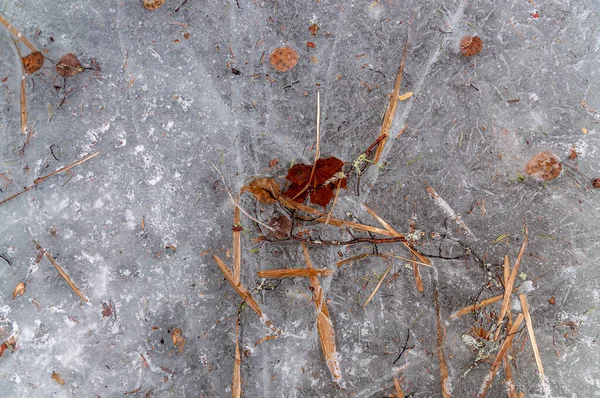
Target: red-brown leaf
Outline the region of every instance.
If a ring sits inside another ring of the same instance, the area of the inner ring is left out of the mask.
[[[321,158],[317,160],[314,174],[310,182],[310,188],[298,195],[309,182],[312,166],[304,164],[298,164],[289,169],[286,178],[293,183],[284,194],[293,199],[297,202],[303,202],[310,192],[310,202],[324,207],[332,200],[335,195],[334,191],[337,181],[334,177],[336,173],[341,172],[344,162],[334,157],[328,158]],[[340,184],[340,188],[346,188],[347,184],[344,177]]]

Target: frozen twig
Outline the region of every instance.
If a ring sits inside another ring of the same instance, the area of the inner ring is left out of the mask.
[[[240,283],[241,269],[242,258],[241,241],[241,227],[240,210],[238,206],[239,202],[239,197],[236,201],[236,206],[234,210],[234,217],[233,240],[233,277],[234,283],[238,284]]]
[[[233,373],[232,384],[232,398],[241,398],[241,359],[239,343],[239,325],[240,321],[239,316],[236,319],[236,327],[235,336],[236,340],[235,353],[235,357]]]
[[[334,271],[326,269],[304,268],[292,268],[290,269],[282,269],[268,270],[258,271],[257,274],[258,277],[267,278],[275,278],[298,277],[306,277],[327,276],[331,276]]]
[[[446,361],[443,346],[445,335],[443,328],[439,299],[439,293],[436,285],[433,293],[436,316],[437,340],[436,339],[438,361],[440,369],[441,385],[442,394],[443,398],[450,398],[450,383],[448,367]]]
[[[29,48],[32,52],[36,52],[38,51],[36,47],[20,32],[11,24],[0,14],[0,23],[6,27],[10,32],[11,34],[15,36]]]
[[[433,187],[427,187],[427,191],[436,204],[444,213],[447,217],[451,218],[459,225],[461,229],[469,235],[473,240],[477,240],[477,239],[462,219],[460,215],[456,213],[446,201],[435,191]]]

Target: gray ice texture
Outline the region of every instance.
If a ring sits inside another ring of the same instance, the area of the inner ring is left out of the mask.
[[[426,255],[460,258],[467,244],[488,266],[487,270],[472,256],[451,260],[432,257],[433,268],[420,267],[425,291],[418,293],[410,264],[398,258],[371,303],[361,307],[390,263],[376,257],[338,267],[336,261],[373,250],[370,245],[309,248],[315,266],[334,270],[333,276],[320,278],[334,325],[343,383],[334,385],[321,351],[307,278],[260,281],[257,270],[305,266],[298,242],[256,243],[258,227],[244,215],[242,282],[285,336],[254,345],[270,332],[247,307],[241,311],[242,388],[244,397],[386,397],[394,394],[393,377],[400,377],[405,394],[415,397],[441,397],[433,290],[438,289],[452,397],[476,397],[492,361],[485,358],[464,376],[479,354],[463,337],[482,319],[472,315],[449,321],[452,312],[503,291],[497,283],[505,253],[514,261],[523,241],[524,218],[531,234],[516,284],[530,279],[534,290],[526,293],[549,388],[543,392],[527,331],[520,332],[513,358],[516,386],[527,397],[600,397],[599,311],[599,203],[590,179],[600,176],[600,3],[592,0],[529,0],[229,1],[169,0],[157,11],[147,11],[139,1],[7,1],[0,3],[4,17],[46,55],[45,67],[26,79],[29,143],[21,133],[20,92],[21,67],[8,31],[2,27],[0,45],[0,168],[0,201],[33,184],[34,180],[99,150],[95,158],[44,181],[33,189],[0,206],[0,309],[2,342],[14,335],[17,346],[7,348],[0,359],[0,397],[122,397],[197,397],[231,397],[236,315],[241,301],[211,258],[216,253],[231,265],[233,206],[212,161],[234,193],[260,175],[282,179],[292,163],[311,163],[314,156],[317,91],[321,98],[321,153],[350,162],[378,137],[407,38],[409,42],[401,93],[414,92],[411,98],[400,102],[382,160],[361,177],[359,197],[354,176],[342,192],[332,215],[346,219],[348,211],[363,222],[378,226],[361,205],[365,203],[399,231],[408,233],[410,220],[425,234],[417,246]],[[545,184],[523,174],[525,162],[538,151],[552,151],[565,163],[562,176]],[[276,72],[269,64],[269,53],[284,45],[299,52],[298,65],[285,73]],[[34,240],[50,253],[90,300],[82,303],[46,258],[39,260]],[[87,70],[66,80],[56,74],[55,63],[65,53],[75,53]],[[470,237],[427,195],[426,186],[432,186],[473,232]],[[463,35],[478,35],[484,42],[483,52],[473,57],[461,56],[458,42]],[[247,193],[240,202],[249,213],[267,222],[274,206],[260,205]],[[501,369],[487,397],[507,397]],[[181,353],[171,342],[172,328],[180,328],[187,342]],[[321,238],[351,238],[347,230],[327,227]],[[401,244],[379,246],[379,250],[410,257]],[[409,348],[393,365],[410,329]],[[27,292],[13,299],[12,291],[22,281]],[[65,380],[62,386],[50,377],[54,371]],[[308,29],[313,23],[320,28],[315,36]],[[23,56],[30,51],[19,41]],[[574,147],[578,158],[567,158]]]

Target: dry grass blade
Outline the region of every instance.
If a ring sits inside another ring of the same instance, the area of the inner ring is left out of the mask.
[[[255,346],[257,346],[262,343],[266,341],[268,341],[274,339],[278,337],[277,335],[268,335],[258,340],[255,344]]]
[[[545,386],[546,383],[543,365],[542,364],[540,355],[533,328],[528,302],[525,294],[521,293],[519,296],[519,298],[525,319],[529,337],[532,347],[542,386]]]
[[[317,162],[320,157],[320,92],[317,92],[317,109],[316,132],[316,141],[315,156],[313,166],[308,180],[306,184],[302,190],[295,195],[292,199],[293,200],[295,199],[303,193],[310,187],[310,183],[313,179],[316,168]]]
[[[52,264],[56,269],[72,290],[83,302],[88,302],[88,299],[81,291],[72,280],[68,274],[64,270],[55,260],[49,252],[44,249],[35,241],[33,241],[37,249],[44,253],[47,258]]]
[[[493,381],[495,375],[503,360],[512,344],[513,339],[523,320],[524,315],[520,312],[515,321],[509,331],[508,335],[502,344],[492,365],[490,370],[487,375],[481,388],[479,393],[478,398],[484,398],[487,392]]]
[[[408,44],[408,35],[405,42],[401,63],[396,79],[394,90],[387,108],[380,134],[381,140],[377,148],[374,158],[374,162],[378,163],[382,154],[390,132],[396,112],[401,85]]]
[[[388,256],[398,259],[410,262],[414,264],[421,265],[429,267],[431,267],[431,264],[429,263],[422,262],[418,261],[413,258],[409,258],[397,255],[391,252],[385,252],[385,255]]]
[[[27,135],[27,121],[26,98],[26,76],[27,72],[23,66],[21,69],[21,84],[20,91],[21,99],[20,97],[21,117],[21,127],[22,135]],[[11,37],[14,46],[20,60],[24,60],[23,59],[21,52],[16,42],[12,36]],[[1,19],[1,13],[0,16]]]
[[[371,294],[367,299],[363,305],[362,308],[364,309],[366,306],[372,299],[376,293],[379,289],[384,280],[391,269],[392,268],[392,264],[390,264],[383,275],[380,279],[379,282]]]
[[[241,224],[240,211],[238,206],[236,205],[234,212],[233,244],[233,277],[234,283],[238,284],[240,283],[241,269],[242,258],[241,241]],[[235,204],[239,204],[239,197],[238,199]]]
[[[396,391],[397,398],[405,398],[405,396],[401,387],[399,380],[397,378],[393,378]]]
[[[30,190],[36,186],[30,186],[19,192],[1,201],[0,200],[0,205],[1,205],[19,196],[24,193],[28,192]]]
[[[342,377],[340,367],[337,358],[337,354],[335,340],[335,335],[332,322],[331,322],[327,306],[325,302],[323,291],[316,276],[310,276],[310,283],[313,290],[313,298],[315,303],[317,315],[317,328],[323,353],[328,367],[332,376],[333,381],[337,383],[341,382]],[[302,246],[304,257],[308,268],[314,268],[311,260],[309,256],[307,247],[303,242]]]
[[[449,319],[454,320],[460,317],[480,310],[496,302],[500,301],[503,297],[503,295],[498,295],[486,299],[473,305],[470,305],[461,309],[461,310],[457,311],[450,315]]]
[[[270,278],[300,277],[332,276],[333,272],[334,271],[326,269],[302,268],[295,268],[293,269],[287,269],[265,270],[257,272],[257,277]]]
[[[435,188],[428,186],[427,190],[429,194],[436,204],[444,213],[448,217],[452,218],[461,228],[465,232],[469,235],[472,239],[477,240],[477,239],[462,219],[460,215],[455,212],[452,208],[434,189]]]
[[[516,261],[511,271],[510,276],[507,283],[505,287],[504,296],[503,302],[499,318],[498,319],[498,325],[502,322],[509,308],[510,304],[510,298],[518,273],[520,265],[528,240],[529,235],[527,226],[525,223],[525,237],[521,248]]]
[[[438,361],[440,368],[441,385],[442,395],[445,398],[450,398],[449,385],[449,373],[447,365],[443,348],[443,342],[445,337],[443,327],[439,302],[439,293],[437,287],[435,287],[433,292],[434,296],[434,300],[436,315],[437,341],[436,339]]]
[[[240,323],[239,316],[236,320],[236,331],[235,335],[236,339],[235,356],[232,385],[232,398],[241,398],[241,359],[239,343],[239,321]]]
[[[503,360],[504,369],[505,375],[505,381],[508,398],[517,398],[516,388],[512,371],[512,367],[508,358],[506,355]]]
[[[392,233],[384,229],[374,227],[354,222],[339,219],[331,217],[328,222],[328,225],[340,227],[345,227],[377,234],[387,236],[397,236]],[[297,210],[313,215],[320,216],[312,221],[323,223],[327,222],[327,217],[322,216],[320,212],[308,206],[301,203],[294,202],[282,196],[278,197],[278,199],[281,204],[288,209]]]
[[[405,237],[405,235],[398,232],[390,225],[365,204],[363,202],[363,205],[369,214],[379,222],[391,236],[398,237]],[[419,253],[412,247],[410,243],[406,242],[403,242],[404,246],[417,258],[423,263],[429,266],[431,265],[430,260]]]

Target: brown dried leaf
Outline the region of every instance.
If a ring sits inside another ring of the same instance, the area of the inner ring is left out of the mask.
[[[174,328],[171,334],[173,345],[177,347],[178,351],[178,352],[182,352],[186,343],[186,339],[182,336],[182,333],[180,328]]]
[[[277,198],[280,194],[280,187],[273,179],[269,178],[257,178],[249,183],[249,185],[243,187],[242,192],[246,191],[251,193],[260,203],[267,204],[272,204],[276,202]]]
[[[299,203],[303,202],[307,195],[310,193],[310,202],[325,207],[332,200],[335,195],[334,189],[336,182],[340,179],[335,175],[341,172],[344,162],[334,157],[328,158],[319,158],[316,163],[315,170],[312,181],[308,181],[311,174],[312,166],[304,164],[297,164],[290,168],[286,177],[292,184],[285,193],[287,197],[292,198]],[[297,194],[302,191],[308,183],[315,190],[306,190],[296,197]],[[341,188],[347,188],[346,177],[341,178]]]
[[[147,9],[152,11],[157,9],[164,5],[165,1],[166,0],[143,0],[143,6]]]
[[[84,70],[80,62],[77,57],[73,53],[68,53],[61,57],[56,66],[56,70],[58,74],[64,77],[72,77],[80,73]]]
[[[291,69],[296,66],[299,56],[296,51],[289,47],[279,47],[272,52],[270,56],[270,63],[273,68],[280,72],[285,72]]]
[[[53,371],[51,376],[54,381],[58,384],[60,385],[64,385],[65,383],[64,379],[62,377],[59,373]]]
[[[558,177],[562,171],[562,166],[559,157],[548,151],[537,153],[529,160],[525,167],[524,172],[540,180],[549,181]]]
[[[472,56],[477,54],[481,52],[483,48],[483,41],[477,36],[464,36],[460,41],[459,45],[462,55],[467,56]]]
[[[45,59],[41,52],[37,51],[31,53],[24,57],[22,59],[23,64],[26,74],[32,74],[38,71],[43,65]]]
[[[592,180],[592,186],[595,188],[600,188],[600,178],[595,178],[597,179]]]
[[[25,284],[24,282],[20,282],[15,288],[13,291],[13,295],[12,298],[14,299],[19,296],[20,296],[25,293],[26,289]]]

